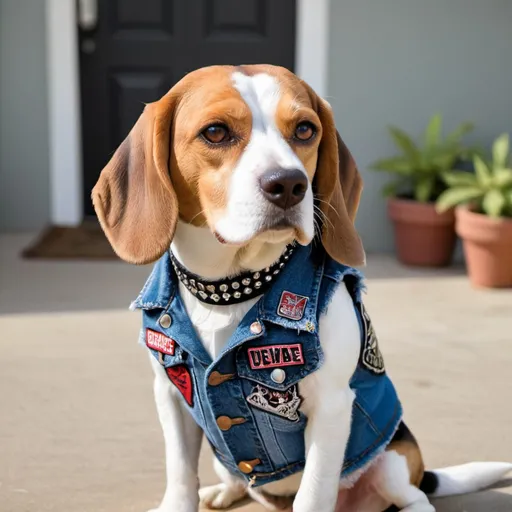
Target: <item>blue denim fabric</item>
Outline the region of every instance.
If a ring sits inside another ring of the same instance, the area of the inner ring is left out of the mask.
[[[352,415],[352,426],[341,476],[345,478],[371,461],[389,443],[401,419],[402,409],[393,385],[385,371],[375,372],[362,362],[367,336],[367,325],[362,315],[363,276],[356,270],[339,264],[326,255],[322,246],[298,247],[271,288],[248,312],[218,357],[213,361],[198,339],[179,295],[178,281],[167,253],[155,265],[149,278],[132,307],[143,310],[143,325],[139,342],[145,345],[146,328],[158,331],[176,342],[174,355],[163,355],[152,349],[152,353],[166,368],[185,364],[190,373],[193,389],[193,404],[186,406],[204,433],[219,460],[231,471],[257,486],[286,477],[305,468],[304,430],[308,420],[302,413],[293,421],[257,408],[248,402],[247,398],[257,384],[273,390],[285,391],[322,366],[323,356],[318,333],[319,319],[326,311],[332,294],[341,282],[345,282],[352,297],[361,328],[361,357],[350,383],[356,395]],[[285,367],[286,379],[280,384],[273,381],[271,375],[274,368],[252,369],[248,357],[248,349],[270,345],[290,345],[301,344],[304,363]],[[283,291],[309,297],[303,315],[298,321],[278,315],[278,309]],[[245,423],[234,425],[226,431],[219,429],[216,419],[222,416],[245,419]],[[212,373],[233,374],[233,378],[217,385],[210,385],[207,380]],[[256,459],[260,461],[249,475],[242,473],[238,467],[239,461],[252,461]],[[172,317],[172,324],[166,329],[159,326],[159,318],[166,313]],[[249,327],[258,320],[263,328],[261,334],[253,334]]]

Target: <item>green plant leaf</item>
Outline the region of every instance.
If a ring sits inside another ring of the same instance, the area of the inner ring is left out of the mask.
[[[377,161],[372,165],[372,169],[384,171],[401,175],[407,176],[412,174],[414,167],[412,163],[408,160],[402,157],[396,157],[394,158],[383,159]]]
[[[454,131],[447,135],[445,139],[445,143],[449,145],[458,143],[462,137],[466,134],[470,132],[474,129],[474,123],[466,122],[459,125]]]
[[[452,169],[458,156],[458,152],[451,152],[453,153],[439,154],[431,158],[431,164],[437,173],[445,171]]]
[[[396,197],[399,185],[399,183],[395,181],[386,184],[382,189],[382,193],[384,197]]]
[[[419,179],[415,187],[415,199],[419,202],[428,202],[432,194],[434,188],[435,180],[435,176],[426,176]]]
[[[480,198],[485,193],[481,188],[473,186],[465,186],[463,187],[457,187],[448,189],[440,195],[436,203],[436,211],[442,212],[460,204],[464,204],[472,200]]]
[[[512,189],[506,191],[505,196],[509,205],[511,213],[512,215]]]
[[[398,128],[394,127],[390,127],[389,130],[392,137],[395,143],[404,153],[408,158],[414,162],[416,162],[418,158],[418,149],[412,139],[402,130]]]
[[[442,116],[439,114],[435,114],[430,120],[426,128],[425,133],[425,145],[427,149],[431,149],[437,145],[440,142],[442,125]]]
[[[486,214],[492,217],[498,217],[501,215],[502,211],[506,205],[506,199],[504,194],[500,191],[495,189],[490,189],[485,195],[482,202],[482,208]]]
[[[469,147],[462,148],[460,153],[460,157],[466,160],[471,161],[473,160],[474,156],[480,156],[482,159],[485,158],[485,151],[479,146],[467,146]]]
[[[487,165],[479,156],[475,156],[473,161],[474,163],[475,171],[478,183],[484,187],[486,187],[490,185],[492,179],[492,175]]]
[[[442,178],[445,183],[450,187],[458,186],[462,185],[473,186],[477,186],[476,176],[472,173],[463,171],[450,171],[442,174]]]
[[[504,168],[499,168],[494,171],[493,175],[492,182],[495,187],[502,188],[512,186],[512,169]]]
[[[501,168],[506,167],[509,153],[509,137],[507,132],[499,137],[494,141],[492,149],[493,161],[494,168]]]

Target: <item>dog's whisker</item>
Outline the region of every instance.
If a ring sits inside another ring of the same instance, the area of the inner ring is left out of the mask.
[[[321,199],[317,197],[316,199],[320,202],[325,204],[329,207],[334,211],[338,218],[340,218],[340,214],[339,213],[333,205],[327,201]]]
[[[334,230],[334,225],[333,223],[321,209],[316,205],[314,205],[314,215],[318,215],[320,219],[321,223],[329,223],[329,224]]]
[[[199,216],[207,212],[205,211],[207,210],[203,209],[195,215],[194,215],[190,221],[191,224],[198,216]],[[202,225],[201,227],[202,227],[207,224],[207,221],[205,220]]]

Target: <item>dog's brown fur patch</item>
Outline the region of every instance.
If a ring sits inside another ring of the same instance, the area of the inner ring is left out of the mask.
[[[412,433],[405,424],[402,422],[399,427],[387,449],[387,451],[395,451],[406,458],[410,475],[410,481],[412,485],[419,487],[423,478],[424,472],[424,465],[422,455],[418,444]]]

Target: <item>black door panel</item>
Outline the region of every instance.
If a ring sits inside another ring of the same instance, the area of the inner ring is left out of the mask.
[[[90,197],[90,193],[102,169],[134,124],[147,103],[157,100],[188,72],[206,65],[267,63],[281,65],[293,70],[295,57],[295,0],[98,0],[98,23],[92,31],[79,31],[83,154],[84,215],[94,215]]]

